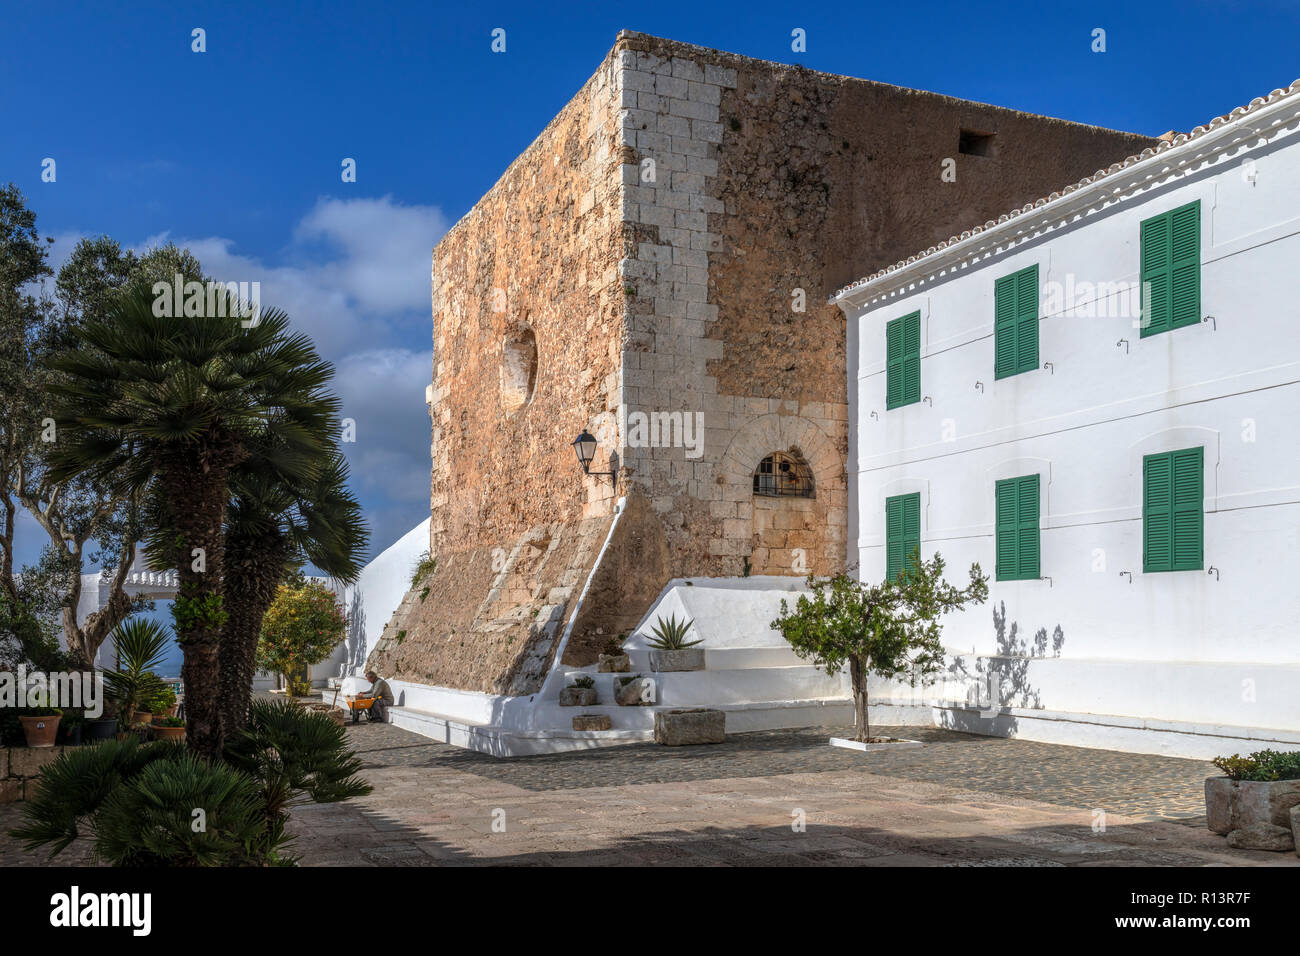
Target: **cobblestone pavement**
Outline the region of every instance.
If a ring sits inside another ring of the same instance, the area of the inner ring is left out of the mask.
[[[359,725],[348,730],[376,793],[344,804],[305,807],[294,814],[306,865],[677,865],[913,865],[998,866],[1300,865],[1294,854],[1233,851],[1203,826],[1203,782],[1215,769],[1208,763],[975,736],[928,728],[881,728],[881,732],[925,741],[921,750],[866,754],[829,747],[825,728],[734,735],[723,745],[686,748],[631,746],[580,753],[502,760],[438,744],[386,725]]]
[[[724,745],[672,748],[646,745],[609,748],[581,754],[562,754],[505,760],[428,741],[387,725],[360,726],[352,734],[366,767],[437,767],[467,773],[535,791],[726,779],[849,770],[966,787],[1072,807],[1097,808],[1147,818],[1184,818],[1204,816],[1204,778],[1217,773],[1213,765],[1200,761],[1063,746],[972,735],[935,728],[911,727],[880,728],[882,733],[924,741],[925,748],[865,754],[827,746],[830,735],[852,736],[851,727],[833,731],[822,728],[732,735]]]
[[[724,745],[684,748],[637,745],[581,753],[501,760],[443,745],[391,726],[360,724],[347,730],[375,793],[343,804],[305,806],[294,811],[293,828],[304,865],[724,865],[1015,866],[1300,865],[1296,855],[1230,850],[1203,826],[1203,781],[1214,769],[1203,762],[982,737],[929,728],[881,728],[881,732],[924,740],[921,750],[866,754],[828,747],[826,728],[733,735]],[[26,866],[40,862],[0,834],[0,861]],[[18,805],[0,806],[0,833],[15,825]],[[84,848],[74,844],[66,863],[85,860]]]

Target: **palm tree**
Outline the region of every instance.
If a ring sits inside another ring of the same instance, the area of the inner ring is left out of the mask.
[[[263,619],[279,585],[294,568],[309,561],[331,577],[350,584],[358,576],[368,535],[359,504],[347,488],[348,468],[343,455],[335,453],[323,471],[312,480],[295,486],[291,477],[277,475],[257,459],[247,458],[231,475],[233,496],[226,523],[225,607],[229,615],[220,641],[222,723],[227,735],[245,726],[249,709],[257,646]]]
[[[280,310],[264,310],[258,321],[245,326],[230,309],[205,306],[195,316],[157,316],[151,291],[142,285],[133,287],[104,318],[88,320],[82,331],[82,349],[57,356],[49,364],[64,376],[50,389],[63,404],[54,414],[59,442],[50,466],[55,478],[80,474],[135,493],[153,482],[168,536],[167,554],[178,572],[178,594],[172,606],[175,628],[184,656],[182,675],[186,689],[187,737],[193,750],[211,761],[220,757],[223,739],[219,703],[219,641],[226,614],[223,605],[224,530],[231,470],[252,455],[261,455],[283,473],[315,475],[330,458],[330,422],[337,417],[338,400],[324,391],[333,367],[321,360],[307,335],[290,333],[288,317]]]

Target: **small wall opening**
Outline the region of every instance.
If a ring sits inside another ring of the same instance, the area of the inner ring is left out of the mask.
[[[517,411],[531,400],[535,388],[538,365],[536,340],[533,330],[527,326],[522,326],[507,335],[503,348],[500,389],[502,405],[508,414]]]
[[[995,155],[995,134],[992,133],[962,128],[960,132],[959,145],[960,154],[986,157],[991,157]]]

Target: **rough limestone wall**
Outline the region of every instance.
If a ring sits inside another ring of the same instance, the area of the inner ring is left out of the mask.
[[[843,565],[847,516],[845,461],[848,447],[844,321],[827,296],[847,282],[1141,150],[1151,139],[753,59],[625,32],[618,45],[624,192],[624,280],[631,293],[622,398],[629,412],[703,414],[703,453],[693,458],[685,447],[624,447],[629,487],[642,488],[664,523],[671,576],[823,573]],[[755,498],[751,478],[760,460],[773,451],[791,451],[808,461],[816,487],[812,500]],[[994,133],[994,156],[962,155],[958,148],[962,128]],[[956,183],[942,180],[943,159],[955,161]]]
[[[625,302],[618,271],[620,207],[613,54],[492,188],[440,241],[433,255],[434,370],[430,398],[432,453],[430,550],[438,569],[408,593],[368,660],[381,674],[423,683],[496,693],[529,693],[537,689],[553,656],[556,640],[609,528],[616,494],[608,481],[582,477],[570,444],[578,433],[618,403]]]

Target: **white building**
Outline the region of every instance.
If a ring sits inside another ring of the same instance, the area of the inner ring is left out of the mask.
[[[990,575],[990,602],[948,619],[943,636],[952,656],[948,679],[926,689],[880,688],[883,716],[1040,740],[1203,757],[1257,748],[1300,748],[1300,391],[1300,87],[1298,83],[848,287],[834,297],[847,315],[850,422],[849,560],[865,578],[881,579],[916,544],[925,558],[941,551],[955,584],[974,560]]]

